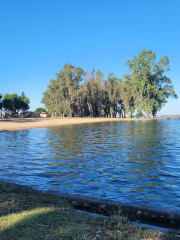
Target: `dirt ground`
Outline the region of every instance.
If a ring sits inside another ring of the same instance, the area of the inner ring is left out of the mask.
[[[49,118],[45,119],[33,118],[14,118],[10,119],[0,119],[0,131],[13,130],[27,129],[34,128],[46,127],[53,126],[68,125],[77,124],[90,123],[101,122],[114,121],[135,120],[137,119],[132,119],[112,118]]]

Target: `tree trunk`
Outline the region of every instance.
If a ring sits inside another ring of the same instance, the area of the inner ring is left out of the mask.
[[[113,109],[114,108],[110,107],[110,113],[112,119],[113,117]]]
[[[70,107],[69,113],[69,117],[72,117],[72,109]]]
[[[150,118],[149,113],[147,112],[145,112],[147,118]]]
[[[131,112],[128,112],[127,117],[127,118],[131,118]]]
[[[93,117],[93,113],[91,104],[88,102],[87,101],[88,108],[90,115],[90,117]]]

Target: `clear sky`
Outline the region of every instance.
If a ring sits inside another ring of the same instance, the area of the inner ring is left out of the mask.
[[[84,0],[0,0],[0,92],[4,94],[7,93],[16,93],[20,95],[24,90],[26,96],[30,98],[30,106],[32,111],[41,106],[42,93],[46,90],[50,80],[55,77],[55,73],[60,71],[65,63],[71,63],[77,67],[81,67],[87,71],[100,69],[106,77],[109,72],[115,73],[119,77],[128,72],[125,62],[132,59],[133,55],[137,55],[143,49],[149,49],[155,52],[157,60],[165,55],[169,57],[171,71],[166,74],[172,81],[176,92],[179,96],[178,100],[169,100],[165,107],[161,110],[160,114],[180,114],[180,0]]]

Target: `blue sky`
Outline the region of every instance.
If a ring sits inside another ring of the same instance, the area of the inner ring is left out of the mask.
[[[166,74],[172,81],[176,92],[179,96],[178,100],[169,100],[165,107],[161,110],[160,114],[180,114],[180,33],[179,29],[180,23],[180,0],[174,0],[90,0],[88,1],[80,0],[0,0],[0,92],[4,94],[7,93],[15,93],[20,94],[24,91],[26,96],[30,98],[30,106],[32,111],[41,106],[42,93],[46,90],[50,80],[55,77],[55,73],[60,71],[65,63],[71,63],[77,67],[81,67],[87,71],[96,70],[100,69],[106,77],[109,72],[115,73],[119,77],[128,72],[125,62],[132,59],[133,55],[137,55],[143,49],[150,49],[156,53],[157,60],[165,55],[169,57],[171,71]]]

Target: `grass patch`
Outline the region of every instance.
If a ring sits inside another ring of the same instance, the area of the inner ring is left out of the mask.
[[[98,217],[75,211],[72,205],[68,201],[56,196],[45,194],[30,188],[26,188],[5,184],[7,183],[0,182],[0,239],[3,240],[59,240],[93,240],[98,239],[113,240],[117,239],[126,240],[175,239],[180,239],[177,235],[177,232],[165,233],[166,235],[157,230],[152,230],[145,228],[138,227],[135,225],[128,223],[126,219],[119,214],[111,218],[104,217],[100,216]]]

